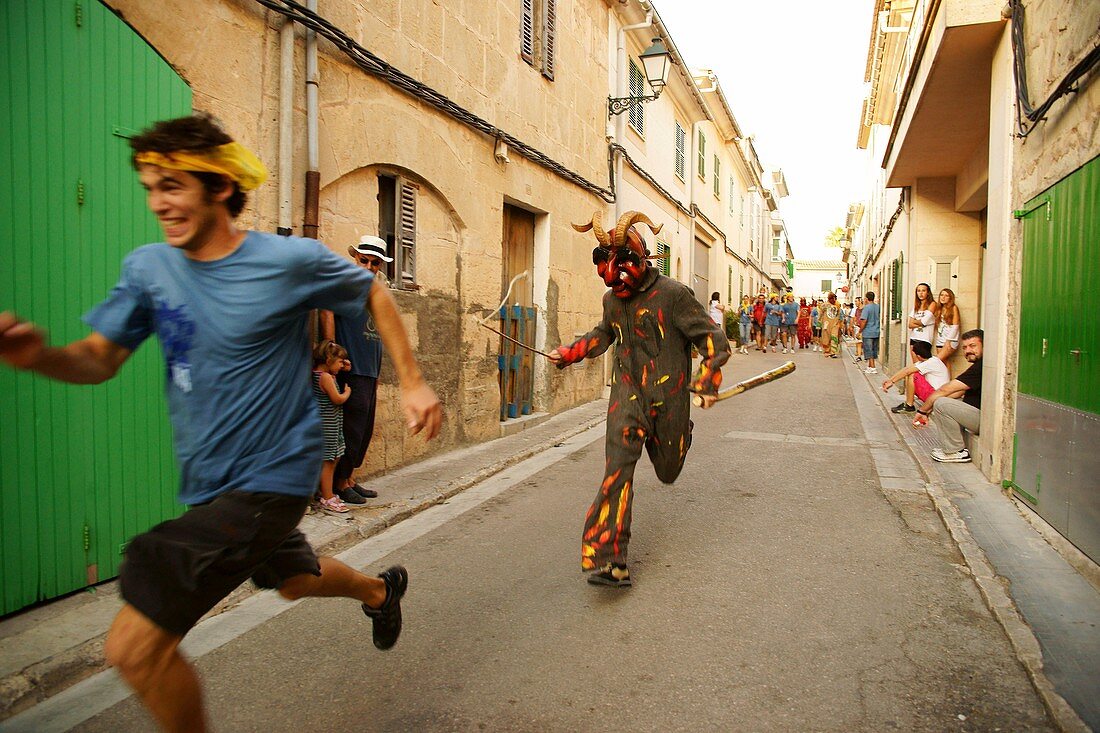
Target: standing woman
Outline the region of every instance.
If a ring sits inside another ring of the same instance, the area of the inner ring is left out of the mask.
[[[748,354],[747,346],[751,339],[752,329],[752,321],[753,309],[750,297],[746,295],[742,297],[741,305],[738,310],[738,315],[740,343],[740,348],[739,350],[741,354]]]
[[[820,308],[820,301],[816,298],[811,301],[811,328],[813,339],[813,351],[820,351],[820,347],[821,328],[820,317],[821,313]]]
[[[915,289],[915,305],[908,318],[909,337],[910,345],[917,341],[922,341],[932,345],[934,340],[934,334],[939,306],[932,297],[930,286],[926,283],[919,283]],[[908,413],[915,412],[915,386],[911,375],[905,379],[906,394],[905,400],[890,411],[896,413]]]
[[[760,293],[753,308],[753,324],[756,335],[757,350],[762,352],[766,351],[765,336],[766,306],[764,293]]]
[[[811,320],[811,308],[807,304],[804,297],[800,299],[797,323],[797,330],[798,348],[803,349],[809,345],[812,337]]]
[[[721,303],[719,292],[715,291],[711,296],[708,307],[708,314],[714,324],[724,331],[724,317],[726,306]]]
[[[961,315],[955,301],[955,294],[951,289],[945,288],[940,291],[938,298],[938,306],[935,328],[934,355],[946,364],[958,347],[961,325]]]

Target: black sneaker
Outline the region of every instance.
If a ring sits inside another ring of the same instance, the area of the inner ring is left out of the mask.
[[[903,402],[893,408],[891,408],[891,412],[896,414],[905,413],[911,413],[915,412],[915,406]]]
[[[345,504],[354,505],[366,505],[366,499],[365,499],[352,489],[337,489],[333,491]]]
[[[602,585],[614,587],[628,587],[632,585],[629,569],[626,564],[610,563],[600,570],[592,573],[587,578],[588,583],[596,585]]]
[[[365,499],[377,498],[379,494],[375,491],[367,488],[357,483],[350,488],[353,491]]]
[[[365,615],[372,619],[373,631],[373,643],[379,650],[388,650],[394,646],[401,632],[402,620],[400,602],[407,588],[408,576],[406,569],[401,566],[393,566],[378,575],[386,585],[386,598],[377,610],[364,603],[362,609]]]

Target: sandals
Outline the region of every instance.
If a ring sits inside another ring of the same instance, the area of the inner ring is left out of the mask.
[[[339,497],[334,495],[333,497],[320,499],[319,503],[322,510],[329,513],[340,514],[347,513],[351,510]]]

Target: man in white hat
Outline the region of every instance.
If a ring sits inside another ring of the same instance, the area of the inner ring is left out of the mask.
[[[344,384],[351,388],[351,396],[343,405],[343,427],[345,443],[345,454],[337,463],[333,477],[333,490],[346,505],[365,505],[366,499],[377,497],[377,492],[356,483],[351,476],[362,463],[370,443],[375,423],[377,388],[383,353],[383,346],[370,311],[364,301],[364,308],[354,317],[345,317],[326,310],[321,310],[321,323],[322,337],[333,340],[347,349],[352,367],[339,375]],[[394,260],[387,255],[387,243],[377,236],[364,235],[357,244],[348,247],[348,253],[359,266],[371,272],[377,278],[384,263],[390,263]]]

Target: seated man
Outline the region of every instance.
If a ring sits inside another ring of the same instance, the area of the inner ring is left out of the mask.
[[[965,446],[962,431],[964,427],[975,435],[979,434],[982,373],[983,331],[976,329],[964,333],[961,338],[961,345],[965,358],[970,364],[966,370],[927,398],[918,413],[925,415],[931,414],[940,434],[941,448],[933,450],[931,454],[933,459],[940,462],[969,462],[972,458]]]
[[[939,358],[932,356],[931,344],[923,341],[912,341],[910,347],[912,357],[914,364],[900,370],[884,381],[882,387],[884,392],[897,383],[903,383],[906,378],[913,375],[916,398],[925,401],[937,390],[941,388],[951,380],[948,368]],[[915,427],[922,427],[927,424],[927,417],[923,414],[918,414],[913,422]]]

